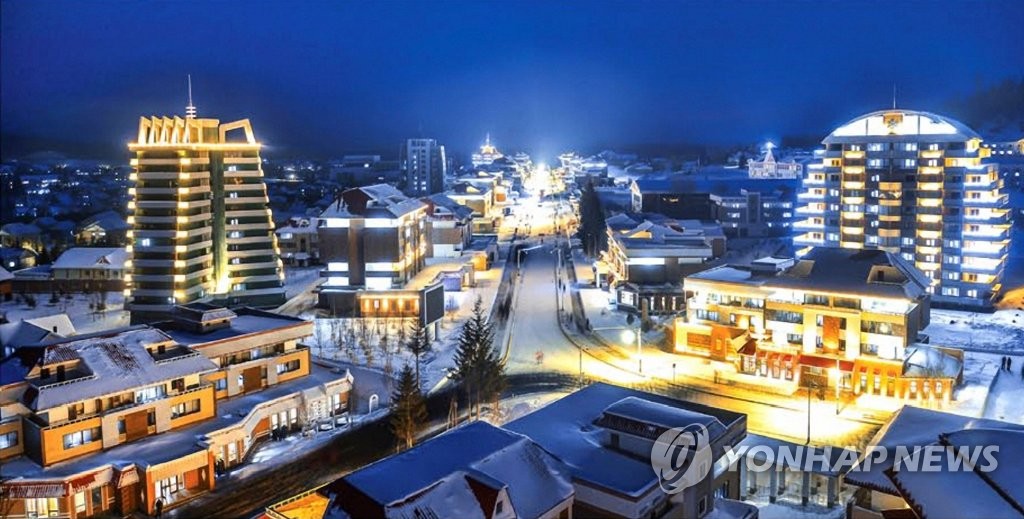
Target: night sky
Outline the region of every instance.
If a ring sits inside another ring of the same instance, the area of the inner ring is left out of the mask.
[[[502,149],[524,148],[546,157],[568,148],[591,150],[689,142],[715,144],[751,142],[788,135],[824,136],[835,126],[862,113],[891,105],[892,85],[897,82],[900,106],[938,111],[951,99],[1005,78],[1024,75],[1024,1],[999,2],[463,2],[452,0],[425,2],[106,2],[2,0],[0,39],[0,118],[5,145],[24,153],[25,148],[94,147],[96,155],[118,153],[136,130],[138,115],[181,115],[186,101],[186,74],[191,73],[199,115],[229,120],[248,116],[272,155],[324,157],[363,151],[395,152],[401,139],[422,135],[437,138],[457,152],[469,152],[489,132]]]

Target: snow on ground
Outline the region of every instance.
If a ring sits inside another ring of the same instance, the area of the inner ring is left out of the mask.
[[[16,295],[11,301],[0,302],[0,315],[5,315],[9,323],[16,323],[22,320],[64,313],[68,314],[78,334],[125,326],[129,324],[128,312],[124,310],[124,297],[122,292],[107,292],[103,294],[88,294],[76,293],[63,297],[55,304],[50,302],[52,294],[33,294],[37,303],[36,308],[31,308]],[[105,298],[106,310],[101,312],[95,309],[95,304]]]
[[[931,309],[931,324],[922,331],[931,338],[931,344],[962,348],[966,350],[977,350],[1016,354],[1024,354],[1024,311],[1015,307],[1004,307],[992,313],[982,313],[940,309]]]
[[[290,299],[302,293],[307,291],[317,284],[320,279],[320,272],[324,267],[320,265],[305,267],[285,267],[285,282],[286,298]]]
[[[313,354],[327,360],[339,361],[383,371],[388,363],[380,346],[382,337],[386,337],[389,344],[391,373],[396,374],[406,365],[415,366],[415,357],[400,342],[403,329],[407,333],[411,325],[410,321],[398,319],[374,319],[364,331],[355,320],[319,318],[315,320],[315,333],[309,340]],[[441,322],[439,337],[433,342],[431,350],[420,359],[420,370],[423,389],[428,390],[436,387],[444,381],[449,369],[454,366],[453,357],[462,326],[469,317],[477,297],[481,298],[485,313],[489,312],[496,296],[504,266],[504,261],[497,261],[489,271],[476,272],[476,286],[457,292],[445,292],[447,313]],[[368,344],[373,345],[369,363],[364,350],[352,338],[356,336],[366,336]],[[312,310],[299,315],[307,319],[315,319],[315,314]]]
[[[1024,357],[1014,357],[1010,371],[998,371],[984,408],[983,417],[993,419],[1018,423],[1024,423],[1024,377],[1021,370],[1021,365],[1024,361]],[[998,365],[998,358],[993,354],[992,362]]]

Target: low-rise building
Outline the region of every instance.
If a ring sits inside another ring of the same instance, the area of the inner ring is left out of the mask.
[[[879,519],[893,517],[977,517],[1007,518],[1024,516],[1024,487],[1020,483],[1020,460],[1024,458],[1024,426],[1014,423],[959,415],[904,405],[878,432],[857,463],[845,476],[845,483],[857,488],[847,516],[856,519]]]
[[[124,247],[109,248],[105,247],[73,247],[63,252],[53,264],[51,269],[54,288],[58,287],[66,291],[88,290],[93,291],[123,291],[125,287],[126,260],[128,259],[128,253]]]
[[[421,199],[427,206],[427,225],[429,229],[429,237],[427,241],[428,257],[459,257],[469,246],[472,240],[473,210],[442,194],[438,194]]]
[[[471,209],[473,218],[473,233],[493,233],[497,229],[498,219],[494,212],[495,202],[495,193],[492,179],[460,179],[454,183],[445,194],[454,201]]]
[[[0,229],[0,243],[3,247],[18,248],[25,248],[37,253],[41,252],[44,246],[44,231],[35,224],[17,223],[4,224]]]
[[[673,218],[707,220],[715,219],[714,205],[706,188],[693,180],[681,175],[670,175],[666,176],[651,176],[635,179],[630,186],[632,211],[640,213],[657,213]]]
[[[716,223],[691,220],[675,220],[653,215],[631,215],[623,213],[606,219],[609,247],[605,257],[609,273],[608,284],[615,288],[617,305],[622,309],[655,313],[669,313],[682,310],[686,301],[681,287],[683,277],[706,267],[706,263],[725,253],[725,238],[720,227]]]
[[[930,322],[929,280],[896,254],[878,250],[852,250],[815,248],[800,260],[772,257],[759,259],[746,266],[726,265],[688,276],[683,283],[688,295],[686,316],[674,322],[675,351],[736,363],[738,372],[822,388],[839,386],[845,392],[911,399],[949,400],[962,372],[962,354],[957,351],[917,344],[920,333]]]
[[[461,426],[411,449],[370,465],[336,481],[267,507],[266,516],[276,518],[391,517],[542,518],[547,519],[579,517],[756,519],[757,508],[737,501],[740,473],[726,454],[727,448],[740,442],[747,432],[745,415],[606,384],[592,384],[500,428],[479,421]],[[707,436],[687,454],[683,467],[672,467],[694,475],[691,486],[672,495],[663,489],[657,466],[652,470],[652,450],[660,435],[675,428],[703,429]]]
[[[374,517],[385,518],[430,517],[556,519],[570,516],[574,492],[567,467],[527,437],[480,421],[450,431],[399,454],[383,459],[297,498],[267,507],[275,517],[298,517],[302,511],[305,517]]]
[[[750,160],[748,163],[748,174],[750,178],[759,179],[796,179],[802,176],[803,169],[802,164],[797,162],[781,161],[776,160],[772,151],[772,146],[769,145],[765,154],[760,160]]]
[[[528,437],[569,467],[575,491],[573,515],[579,517],[673,517],[698,519],[714,512],[716,517],[757,518],[757,508],[737,501],[740,472],[728,469],[726,447],[738,444],[746,434],[746,415],[616,386],[599,383],[584,388],[505,425],[506,429]],[[661,434],[672,428],[702,428],[707,432],[706,442],[692,458],[709,462],[704,472],[692,471],[700,476],[686,489],[672,495],[663,491],[658,474],[652,467],[652,447]]]
[[[125,516],[138,511],[151,515],[159,498],[167,510],[215,487],[217,475],[228,467],[242,463],[253,447],[273,434],[282,435],[312,427],[347,411],[352,376],[310,366],[308,349],[296,342],[310,331],[310,323],[245,308],[237,312],[196,304],[176,309],[176,319],[157,328],[144,325],[45,341],[41,344],[22,346],[0,364],[3,380],[0,402],[0,434],[6,438],[0,457],[4,465],[3,491],[14,516],[83,517],[106,513]]]
[[[115,211],[109,210],[92,216],[81,222],[75,232],[76,243],[88,246],[123,246],[127,244],[127,233],[129,226],[126,219]]]
[[[319,218],[296,216],[289,219],[286,224],[275,231],[281,252],[281,258],[287,264],[302,266],[320,263],[319,230]]]

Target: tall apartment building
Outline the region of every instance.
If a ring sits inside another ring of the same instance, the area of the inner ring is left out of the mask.
[[[795,244],[805,251],[810,247],[877,248],[896,253],[925,273],[932,283],[929,289],[937,305],[989,308],[999,291],[1009,245],[1010,229],[1008,202],[996,164],[981,163],[989,154],[978,134],[958,121],[930,113],[905,110],[885,110],[864,115],[834,130],[823,142],[825,146],[821,163],[810,165],[798,201]]]
[[[126,295],[133,322],[146,322],[168,314],[175,305],[204,301],[265,307],[284,303],[283,273],[261,167],[260,148],[248,119],[222,124],[216,119],[153,117],[140,119],[137,141],[128,145],[133,152],[129,212],[129,258]]]
[[[401,160],[402,167],[405,174],[405,192],[410,196],[425,196],[435,194],[444,190],[444,180],[446,176],[446,162],[444,145],[439,145],[435,139],[408,139],[402,149]]]

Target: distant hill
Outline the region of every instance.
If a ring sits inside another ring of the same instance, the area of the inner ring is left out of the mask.
[[[1002,140],[1019,139],[1024,137],[1024,75],[1020,78],[1009,78],[990,86],[980,88],[971,94],[950,100],[945,113],[966,123],[988,140]]]

